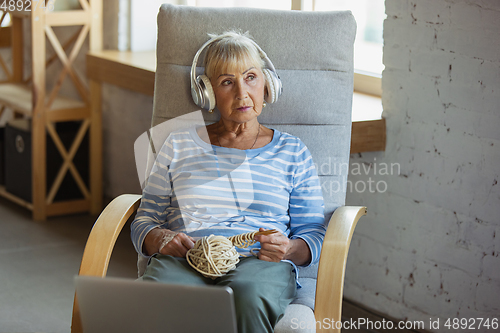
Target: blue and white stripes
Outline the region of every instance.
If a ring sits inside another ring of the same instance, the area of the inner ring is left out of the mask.
[[[293,239],[300,238],[306,241],[311,251],[312,259],[311,264],[318,262],[325,231],[323,197],[318,177],[309,151],[299,139],[289,134],[275,130],[272,141],[260,149],[242,150],[213,146],[203,141],[194,127],[172,133],[167,139],[159,152],[144,189],[141,203],[131,227],[134,246],[138,252],[142,254],[142,244],[147,233],[154,228],[159,227],[185,233],[193,237],[200,237],[212,234],[227,236],[253,231],[261,227],[268,229],[277,229]],[[241,255],[248,255],[249,249],[239,250]]]

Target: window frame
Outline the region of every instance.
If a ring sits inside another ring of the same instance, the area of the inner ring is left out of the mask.
[[[357,71],[355,68],[354,73],[354,91],[367,94],[376,96],[381,97],[382,93],[382,89],[381,82],[382,75],[374,73],[369,73],[361,71]]]

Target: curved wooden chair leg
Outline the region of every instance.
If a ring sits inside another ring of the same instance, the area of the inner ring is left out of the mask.
[[[352,236],[356,225],[360,217],[367,214],[366,207],[343,206],[336,209],[330,220],[323,244],[319,263],[315,303],[315,315],[316,321],[322,322],[327,317],[331,322],[332,326],[341,321],[344,278],[348,252]],[[316,332],[336,332],[341,333],[341,328],[337,329],[332,327],[328,330],[318,327]]]
[[[136,211],[139,206],[141,197],[140,195],[135,195],[125,194],[116,198],[110,203],[107,206],[98,218],[91,231],[86,244],[80,267],[79,275],[97,276],[102,277],[106,276],[107,271],[112,252],[116,241],[123,227],[131,215]],[[75,294],[71,332],[74,333],[82,333],[82,328],[76,292]]]

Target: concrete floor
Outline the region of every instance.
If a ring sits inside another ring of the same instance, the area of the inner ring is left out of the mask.
[[[31,212],[0,197],[0,333],[12,332],[70,332],[74,291],[73,277],[78,274],[79,266],[86,240],[96,218],[88,215],[75,215],[51,218],[43,222],[34,222],[31,218]],[[129,226],[125,226],[124,231],[118,240],[109,266],[108,275],[136,278],[136,254],[129,237]]]

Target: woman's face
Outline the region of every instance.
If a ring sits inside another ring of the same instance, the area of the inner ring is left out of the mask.
[[[254,119],[260,115],[263,106],[265,85],[265,78],[261,69],[250,65],[238,66],[233,70],[227,70],[223,73],[214,75],[211,81],[216,99],[216,105],[219,110],[223,120],[230,121],[237,123],[244,123]]]

